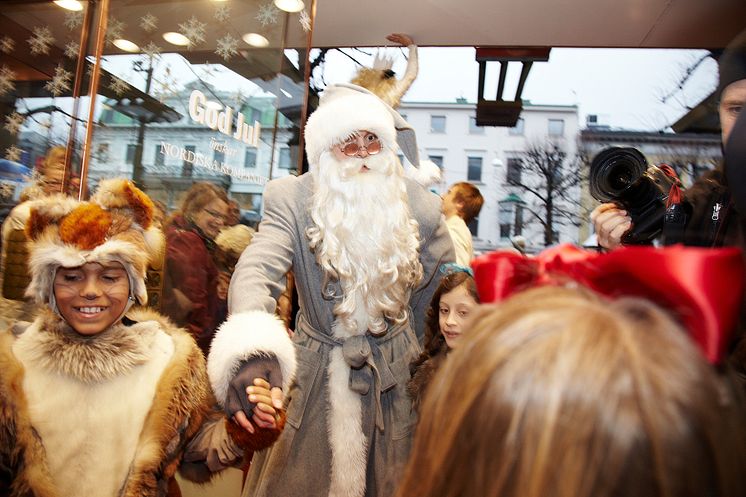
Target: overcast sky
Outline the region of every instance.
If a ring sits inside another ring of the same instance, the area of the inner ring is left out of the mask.
[[[534,63],[523,92],[523,99],[538,104],[578,104],[582,124],[587,114],[597,114],[601,123],[616,127],[639,130],[664,130],[715,89],[717,80],[717,65],[709,56],[697,68],[681,90],[676,91],[685,72],[708,52],[700,50],[601,49],[555,49],[550,52],[550,61]],[[405,97],[404,101],[450,102],[463,96],[471,103],[477,99],[478,69],[474,48],[419,48],[420,67],[419,76]],[[326,83],[348,82],[356,70],[355,63],[340,53],[330,52],[327,56]],[[488,63],[485,97],[493,99],[497,88],[498,63]],[[509,65],[506,94],[510,99],[514,95],[521,66],[513,62]],[[396,57],[395,70],[400,77],[405,68],[404,52],[389,47],[388,52]],[[370,57],[348,49],[347,52],[363,63],[369,63]],[[662,98],[671,92],[672,96],[663,103]]]

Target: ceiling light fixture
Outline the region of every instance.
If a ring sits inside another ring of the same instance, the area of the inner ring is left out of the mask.
[[[245,42],[251,46],[260,48],[265,47],[269,45],[269,40],[263,36],[259,34],[255,33],[246,33],[242,38]]]
[[[186,46],[190,44],[190,40],[185,36],[179,33],[175,32],[167,32],[162,35],[164,40],[174,45],[182,46]]]
[[[298,12],[304,9],[304,2],[301,0],[274,0],[274,3],[277,8],[284,11],[292,13]]]
[[[62,7],[64,9],[77,11],[79,10],[83,10],[83,4],[76,0],[54,0],[58,7]]]
[[[79,11],[83,10],[83,6],[80,1],[76,0],[54,0],[55,4],[62,8],[73,11]]]
[[[128,40],[124,39],[116,39],[112,42],[116,47],[126,52],[135,53],[140,51],[140,47],[136,44]]]

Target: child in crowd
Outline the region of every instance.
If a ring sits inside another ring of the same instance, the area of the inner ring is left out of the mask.
[[[32,202],[26,229],[29,238],[31,282],[26,293],[43,306],[33,323],[17,323],[10,332],[0,333],[0,496],[50,496],[139,497],[179,495],[173,476],[178,468],[184,477],[199,482],[207,481],[212,473],[241,462],[245,449],[259,449],[275,440],[284,422],[267,383],[259,379],[247,392],[246,405],[252,408],[251,423],[245,417],[234,423],[217,410],[208,380],[203,355],[190,335],[148,309],[129,309],[135,304],[145,305],[147,296],[144,278],[149,261],[163,252],[163,234],[152,225],[153,203],[128,180],[105,180],[89,203],[58,195]]]
[[[743,407],[736,387],[718,374],[682,328],[665,313],[648,301],[630,298],[608,301],[580,288],[544,287],[523,292],[497,306],[482,306],[475,314],[463,341],[435,376],[424,400],[411,458],[397,496],[572,497],[647,497],[744,496],[743,462],[746,455],[744,448]]]
[[[443,198],[442,210],[455,248],[456,262],[461,265],[468,267],[473,257],[473,249],[472,236],[467,224],[478,216],[483,204],[484,200],[478,188],[466,181],[453,184]]]
[[[426,315],[424,350],[410,366],[412,377],[408,385],[408,390],[413,399],[414,407],[418,409],[427,387],[430,381],[450,350],[457,347],[464,329],[464,324],[479,303],[476,285],[470,269],[453,263],[442,265],[440,271],[446,274],[441,280],[433,296]]]

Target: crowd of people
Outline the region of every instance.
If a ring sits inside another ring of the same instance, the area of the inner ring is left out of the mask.
[[[485,201],[476,187],[460,181],[441,198],[405,173],[396,154],[401,151],[415,168],[421,166],[414,130],[390,104],[361,85],[340,84],[327,87],[304,129],[309,172],[268,182],[264,194],[264,215],[258,231],[239,225],[240,207],[222,188],[200,181],[184,193],[179,209],[169,214],[128,179],[101,180],[88,202],[62,194],[50,154],[38,186],[51,189],[23,200],[3,227],[3,268],[11,232],[23,233],[25,247],[22,290],[33,306],[9,318],[8,331],[0,334],[0,495],[48,495],[155,496],[178,495],[175,473],[202,483],[228,466],[249,468],[242,495],[253,497],[310,495],[336,497],[432,496],[625,497],[746,496],[746,441],[743,368],[739,356],[743,325],[726,306],[714,306],[709,317],[726,348],[714,357],[681,308],[653,302],[633,291],[643,280],[630,278],[616,288],[589,285],[581,270],[555,271],[564,261],[547,256],[532,266],[520,243],[504,258],[475,262],[468,225]],[[737,304],[743,292],[743,227],[731,153],[727,163],[683,196],[692,229],[712,203],[695,200],[707,185],[725,208],[713,238],[692,245],[726,248],[706,254],[726,257],[736,270],[730,286]],[[720,59],[723,146],[744,138],[746,120],[740,110],[746,98],[746,51],[739,45]],[[618,204],[603,204],[592,214],[600,242],[607,250],[616,249],[632,222]],[[147,308],[146,273],[153,264],[164,269],[160,313]],[[611,266],[597,265],[593,278],[616,277]],[[692,273],[709,271],[705,264],[678,269]],[[410,46],[410,37],[394,38]]]

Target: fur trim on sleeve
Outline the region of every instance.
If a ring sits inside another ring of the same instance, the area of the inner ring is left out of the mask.
[[[283,379],[283,390],[287,392],[296,372],[296,362],[295,349],[282,321],[274,315],[263,311],[251,311],[232,315],[220,326],[212,343],[208,359],[208,373],[214,394],[222,407],[225,400],[230,382],[238,370],[241,363],[252,357],[271,355],[275,355],[280,363]]]

